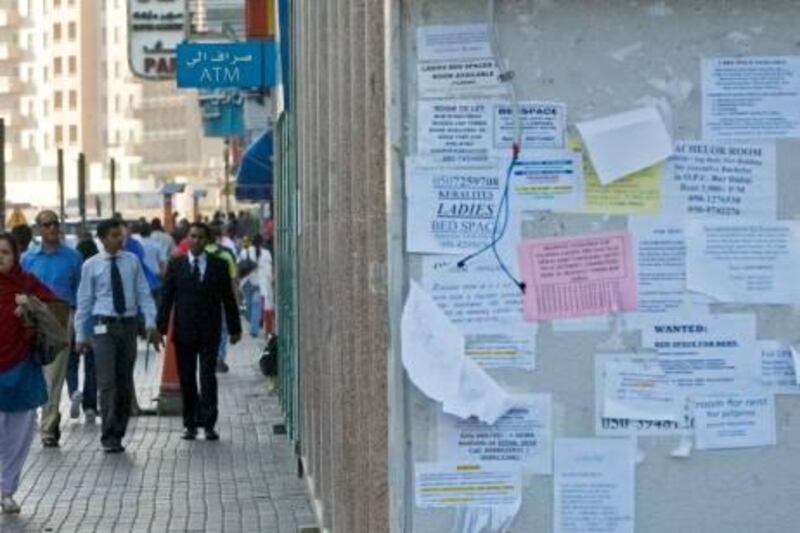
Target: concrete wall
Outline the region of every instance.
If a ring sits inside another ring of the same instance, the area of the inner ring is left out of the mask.
[[[371,0],[301,0],[294,3],[298,179],[299,185],[299,393],[302,454],[324,526],[340,533],[388,531],[388,333],[386,277],[387,238],[386,207],[386,133],[385,18],[384,3]]]
[[[700,139],[700,59],[704,57],[742,55],[797,55],[796,32],[798,2],[753,0],[719,1],[496,0],[496,13],[500,48],[516,74],[519,99],[562,101],[568,105],[569,123],[644,105],[656,105],[670,117],[674,139]],[[796,502],[800,472],[800,426],[797,420],[800,397],[777,397],[777,447],[697,453],[687,460],[672,459],[669,452],[676,447],[677,437],[640,438],[639,447],[647,457],[637,468],[636,531],[640,533],[779,533],[796,530],[800,512]],[[490,373],[506,390],[517,393],[544,392],[553,394],[555,437],[589,437],[594,435],[593,357],[599,351],[633,350],[640,346],[637,333],[588,332],[559,333],[546,321],[539,328],[536,370],[530,373],[499,370]],[[489,0],[404,0],[404,91],[411,98],[403,104],[404,146],[408,154],[414,152],[416,127],[414,30],[420,25],[486,23]],[[438,406],[409,385],[407,411],[412,461],[436,461]],[[511,532],[552,531],[552,477],[538,476],[526,479],[522,506]],[[778,219],[797,219],[800,193],[796,178],[800,160],[797,140],[778,140]],[[757,314],[759,339],[795,338],[800,317],[795,306],[714,306],[713,312],[745,311]],[[578,234],[608,228],[626,228],[627,217],[577,215],[549,217],[550,224],[526,225],[524,235]],[[458,530],[458,515],[451,511],[414,509],[412,500],[404,531],[439,533]],[[409,254],[406,259],[411,275],[418,273],[418,257]],[[612,54],[629,47],[638,51],[618,60]]]

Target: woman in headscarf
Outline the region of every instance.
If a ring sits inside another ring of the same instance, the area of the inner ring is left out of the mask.
[[[45,302],[58,301],[53,293],[34,277],[21,269],[19,262],[20,254],[16,242],[10,234],[2,233],[0,237],[0,510],[4,513],[20,513],[20,508],[13,498],[19,484],[22,468],[29,451],[34,434],[36,421],[36,409],[47,401],[47,391],[42,369],[31,356],[35,333],[27,324],[25,316],[35,299]]]

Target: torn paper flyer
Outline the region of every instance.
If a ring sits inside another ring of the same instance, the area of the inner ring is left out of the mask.
[[[402,361],[411,381],[428,397],[441,403],[445,412],[464,418],[474,416],[490,424],[494,422],[514,405],[510,396],[484,371],[474,362],[466,358],[464,336],[447,318],[430,296],[413,280],[402,318]]]

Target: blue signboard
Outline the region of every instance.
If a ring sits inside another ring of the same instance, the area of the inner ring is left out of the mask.
[[[245,134],[244,111],[244,98],[241,92],[234,90],[222,91],[224,90],[206,91],[201,90],[199,100],[205,137],[214,137],[223,138]]]
[[[177,87],[184,88],[214,89],[219,88],[259,88],[275,86],[275,45],[273,41],[249,41],[230,43],[183,43],[177,47]]]

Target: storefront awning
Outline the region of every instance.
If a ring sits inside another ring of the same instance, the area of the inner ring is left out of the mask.
[[[273,151],[273,136],[271,130],[267,130],[261,135],[245,150],[237,175],[235,194],[237,200],[255,202],[268,201],[272,200],[273,178],[273,165],[272,161]]]

